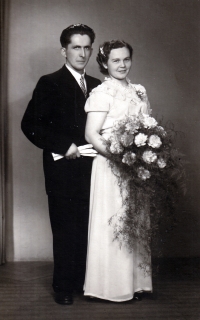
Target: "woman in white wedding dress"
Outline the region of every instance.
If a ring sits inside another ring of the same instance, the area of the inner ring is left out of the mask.
[[[145,274],[139,265],[143,258],[141,254],[140,245],[136,243],[135,250],[131,253],[125,245],[120,248],[119,243],[113,240],[114,236],[112,227],[108,222],[111,217],[115,214],[123,211],[122,200],[117,180],[110,167],[106,158],[106,147],[102,140],[108,138],[111,132],[114,122],[123,118],[127,115],[137,114],[140,112],[148,114],[150,109],[146,92],[142,97],[138,96],[135,85],[130,83],[127,77],[131,67],[132,61],[132,47],[123,41],[115,40],[104,43],[99,49],[97,59],[102,73],[108,75],[104,82],[92,91],[85,105],[85,110],[88,114],[86,128],[86,139],[99,152],[93,163],[91,182],[90,209],[88,243],[87,262],[84,290],[84,295],[108,300],[118,302],[129,300],[133,298],[139,299],[142,291],[152,291],[152,282],[151,273]],[[148,215],[148,205],[146,214]]]

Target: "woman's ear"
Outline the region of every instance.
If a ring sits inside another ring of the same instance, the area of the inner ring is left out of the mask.
[[[61,48],[61,55],[66,58],[66,48]]]
[[[106,64],[104,63],[103,62],[103,66],[106,70],[108,68]]]

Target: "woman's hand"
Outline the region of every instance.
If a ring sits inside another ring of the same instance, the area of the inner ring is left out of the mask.
[[[65,158],[68,159],[76,159],[78,157],[79,159],[80,155],[79,151],[77,147],[73,142],[70,147],[67,151],[65,155]]]

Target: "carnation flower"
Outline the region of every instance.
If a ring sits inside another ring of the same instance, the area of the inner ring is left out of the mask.
[[[123,150],[123,148],[120,143],[115,141],[114,143],[114,140],[111,144],[110,149],[111,153],[116,154],[120,154]]]
[[[128,164],[129,166],[133,164],[136,160],[136,156],[134,152],[133,154],[130,150],[129,152],[125,153],[123,157],[122,162]]]
[[[117,130],[122,129],[123,125],[122,121],[124,120],[120,121],[115,121],[113,125],[113,130]]]
[[[135,144],[138,146],[136,147],[144,146],[146,143],[147,137],[148,136],[142,133],[140,133],[136,135],[135,138]]]
[[[139,167],[138,170],[138,177],[143,180],[145,180],[149,178],[150,178],[151,174],[150,174],[149,170],[147,170],[143,167]]]
[[[145,128],[152,128],[156,127],[157,123],[157,122],[154,118],[149,116],[150,115],[144,114],[143,113],[141,120]]]
[[[134,133],[138,131],[139,127],[139,121],[138,123],[137,119],[132,119],[130,123],[129,121],[125,126],[125,130],[131,133]]]
[[[157,128],[162,135],[165,136],[166,136],[167,133],[166,132],[162,126],[157,126]]]
[[[116,154],[120,154],[123,150],[124,149],[117,137],[116,135],[112,136],[111,136],[109,140],[110,140],[111,144],[110,149],[111,153]]]
[[[157,160],[157,163],[160,169],[161,167],[161,169],[164,168],[166,165],[166,163],[164,159],[162,158],[161,158]]]
[[[127,134],[126,131],[121,137],[121,142],[124,147],[127,147],[133,144],[133,137],[135,137],[131,134]]]
[[[148,144],[148,145],[152,147],[153,148],[159,148],[162,144],[160,137],[156,135],[152,135],[149,137]]]
[[[119,121],[115,121],[113,125],[113,130],[117,130],[121,129],[121,123]]]
[[[157,159],[157,157],[156,153],[152,152],[151,150],[147,150],[146,152],[145,150],[142,156],[142,159],[147,163],[149,164],[153,162]]]

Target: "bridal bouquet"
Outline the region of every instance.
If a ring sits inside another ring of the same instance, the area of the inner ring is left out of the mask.
[[[183,180],[184,174],[184,169],[180,154],[174,146],[174,139],[175,131],[166,129],[159,125],[157,121],[151,116],[144,114],[130,115],[121,120],[115,122],[110,138],[106,141],[109,163],[113,172],[118,179],[124,207],[125,211],[122,215],[117,214],[111,218],[109,222],[114,227],[114,239],[117,239],[121,244],[126,243],[131,251],[134,247],[136,240],[141,243],[146,252],[150,254],[150,246],[153,237],[156,233],[160,220],[167,216],[172,216],[174,206],[177,200],[177,194],[184,186]],[[152,209],[148,211],[149,206]]]

